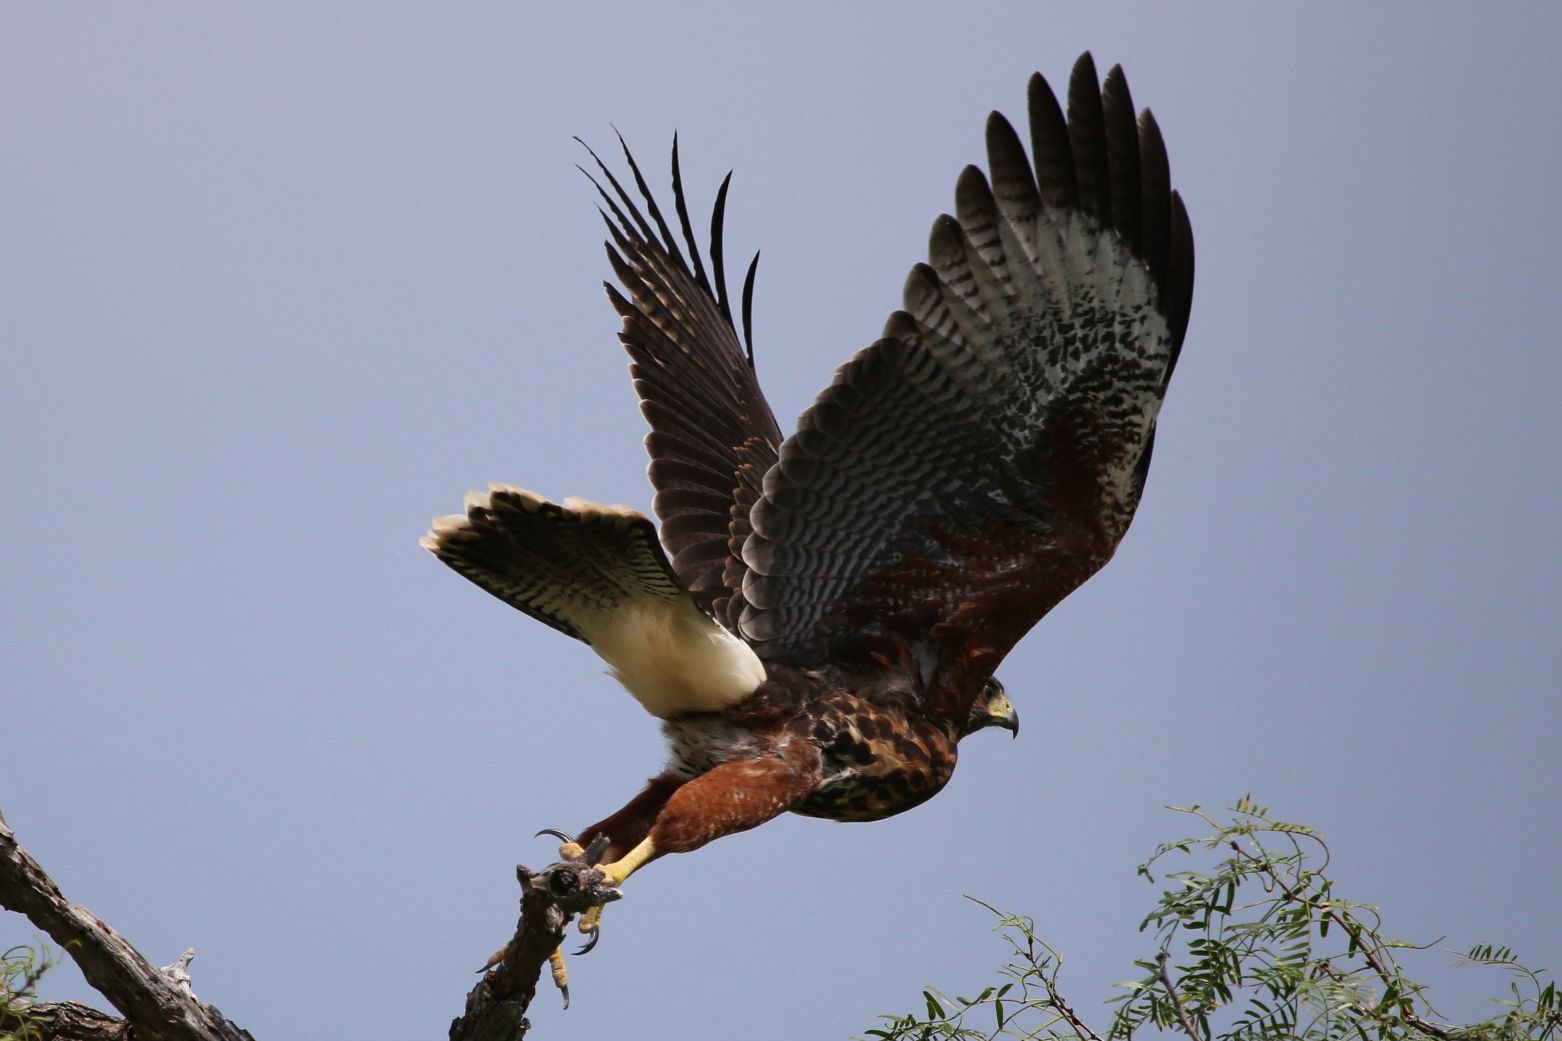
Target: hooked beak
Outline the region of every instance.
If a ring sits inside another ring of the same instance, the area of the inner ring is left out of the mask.
[[[1007,697],[1003,697],[990,707],[993,720],[991,725],[1010,730],[1012,736],[1017,738],[1019,727],[1018,713]]]

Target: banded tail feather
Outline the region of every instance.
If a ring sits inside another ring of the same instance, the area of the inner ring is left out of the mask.
[[[521,488],[492,483],[487,493],[469,492],[463,513],[438,518],[419,543],[454,570],[503,601],[559,631],[585,642],[610,665],[612,674],[654,715],[665,719],[685,712],[719,710],[742,699],[764,681],[765,669],[749,647],[703,613],[673,571],[648,517],[626,506],[607,506],[572,497],[558,504]]]

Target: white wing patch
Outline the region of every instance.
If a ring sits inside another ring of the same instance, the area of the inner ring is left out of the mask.
[[[560,631],[584,641],[611,666],[610,671],[651,714],[666,719],[686,712],[719,710],[744,698],[766,680],[765,668],[750,647],[703,613],[672,571],[651,521],[636,510],[568,498],[558,505],[521,488],[492,483],[487,493],[468,493],[465,513],[437,518],[419,543],[456,571],[504,601]]]

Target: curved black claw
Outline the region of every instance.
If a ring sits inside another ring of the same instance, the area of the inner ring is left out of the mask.
[[[569,989],[567,984],[560,987],[559,990],[561,991],[563,1003],[563,1009],[567,1010],[570,1004]]]
[[[587,932],[589,940],[573,953],[576,957],[590,952],[597,944],[600,937],[600,926],[592,926]]]
[[[536,833],[534,837],[541,837],[545,835],[554,837],[558,839],[563,843],[574,843],[574,838],[558,830],[549,828],[544,828]]]
[[[508,944],[501,948],[491,955],[483,967],[480,968],[475,972],[480,975],[484,974],[498,967],[504,960],[507,955],[509,948]]]

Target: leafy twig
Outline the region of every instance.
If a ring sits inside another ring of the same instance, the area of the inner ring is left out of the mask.
[[[1366,936],[1361,925],[1348,916],[1297,891],[1286,883],[1267,860],[1255,857],[1233,839],[1229,845],[1234,852],[1251,862],[1277,886],[1289,901],[1305,906],[1342,929],[1350,939],[1352,949],[1358,952],[1385,987],[1385,995],[1394,995],[1402,989],[1401,978],[1397,972],[1391,972],[1377,955],[1377,936]],[[1446,1041],[1453,1041],[1450,1032],[1421,1018],[1410,1005],[1410,999],[1407,995],[1399,1006],[1400,1015],[1406,1023],[1424,1034]]]

